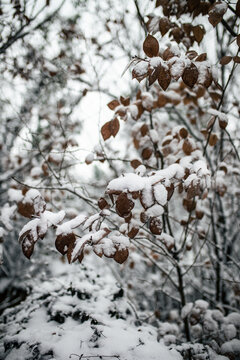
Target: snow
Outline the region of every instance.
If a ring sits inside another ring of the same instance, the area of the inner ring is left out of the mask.
[[[234,339],[224,343],[221,347],[221,350],[222,354],[231,354],[240,355],[240,340],[236,339]]]
[[[227,122],[228,122],[228,118],[226,114],[222,112],[212,108],[210,108],[209,110],[208,108],[208,113],[214,116],[218,116],[220,120]]]
[[[154,186],[154,195],[156,200],[160,205],[164,206],[167,202],[167,196],[168,194],[166,188],[160,183],[159,183]]]
[[[10,201],[20,202],[23,198],[23,195],[21,190],[10,188],[8,191],[8,196]]]
[[[85,222],[87,218],[86,217],[85,215],[80,214],[71,220],[64,223],[60,225],[59,224],[56,231],[56,235],[61,235],[59,234],[65,235],[71,233],[74,228],[76,228]]]
[[[15,211],[17,207],[18,206],[14,205],[10,206],[7,202],[1,209],[0,214],[0,221],[3,223],[7,230],[11,231],[13,228],[12,224],[11,219],[14,214]]]
[[[98,274],[96,274],[96,260],[94,270],[89,264],[87,269],[80,265],[64,266],[59,267],[59,272],[51,279],[36,284],[26,303],[18,305],[17,311],[9,310],[7,314],[7,324],[1,324],[1,331],[7,331],[8,335],[4,339],[5,344],[20,344],[9,348],[6,354],[0,353],[7,360],[23,360],[33,358],[33,351],[40,351],[40,358],[45,358],[57,360],[75,359],[74,354],[89,356],[117,356],[122,360],[157,360],[161,359],[168,360],[182,360],[181,355],[174,350],[170,350],[161,342],[157,341],[157,330],[149,324],[135,325],[135,318],[125,296],[118,298],[113,295],[119,293],[119,289],[114,278],[101,261]],[[167,330],[167,324],[162,327],[170,333],[175,334],[177,330],[172,324]],[[57,318],[60,313],[62,318]],[[111,315],[116,313],[120,316]]]

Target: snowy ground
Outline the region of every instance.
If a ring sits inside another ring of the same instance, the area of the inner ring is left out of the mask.
[[[179,360],[183,358],[174,350],[169,350],[162,344],[157,341],[157,332],[155,328],[149,325],[140,324],[136,318],[131,304],[127,298],[124,289],[120,288],[106,264],[100,259],[99,263],[96,259],[94,268],[89,264],[68,266],[61,263],[54,267],[54,276],[41,282],[37,281],[27,299],[15,308],[9,309],[3,314],[3,325],[1,325],[0,358],[10,360],[46,359],[51,360],[81,359],[94,358],[98,359],[143,360],[149,359]]]

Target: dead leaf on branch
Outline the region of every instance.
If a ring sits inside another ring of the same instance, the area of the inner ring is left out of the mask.
[[[118,197],[116,201],[116,210],[119,216],[122,217],[127,217],[133,208],[134,207],[134,203],[132,200],[128,199],[128,197],[126,193],[121,193]]]
[[[153,36],[149,34],[148,34],[145,40],[144,41],[143,45],[143,49],[145,53],[148,57],[154,57],[158,55],[159,49],[159,44],[157,39]]]
[[[114,118],[114,119],[104,124],[101,129],[101,133],[103,137],[104,141],[105,141],[111,137],[111,136],[115,137],[118,132],[120,127],[119,120],[116,118]]]
[[[127,259],[129,255],[129,253],[128,249],[124,249],[122,250],[117,250],[114,255],[113,258],[116,262],[120,264],[124,263]]]
[[[199,73],[197,68],[192,62],[191,65],[185,68],[184,73],[183,71],[182,79],[185,84],[191,88],[195,85],[198,79],[198,77]]]

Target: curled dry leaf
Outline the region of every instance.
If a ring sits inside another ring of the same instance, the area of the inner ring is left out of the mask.
[[[199,72],[198,71],[197,66],[196,68],[195,64],[191,63],[191,65],[185,68],[184,73],[183,71],[182,79],[185,84],[191,88],[195,85],[198,79]]]
[[[143,45],[143,49],[145,53],[148,57],[154,57],[158,55],[159,49],[159,44],[157,39],[153,36],[149,34],[148,34],[145,40],[144,41]]]
[[[115,137],[118,132],[120,127],[119,120],[116,118],[114,118],[114,119],[104,124],[101,129],[101,133],[103,137],[104,141],[105,141],[111,137],[111,136]]]

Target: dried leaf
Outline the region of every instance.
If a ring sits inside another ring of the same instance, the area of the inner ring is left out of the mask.
[[[234,56],[233,59],[234,62],[236,63],[240,63],[240,57],[238,56]]]
[[[183,199],[183,205],[185,209],[189,212],[191,212],[195,210],[196,206],[196,201],[193,199]]]
[[[121,104],[125,106],[129,106],[130,104],[130,97],[126,98],[125,98],[121,96],[120,95],[120,100]]]
[[[194,26],[193,29],[194,36],[196,40],[198,43],[199,44],[202,40],[205,33],[205,30],[202,25],[196,25],[198,26]]]
[[[186,128],[184,128],[184,127],[180,129],[179,134],[182,138],[186,138],[188,136],[188,132]]]
[[[159,73],[159,67],[158,67],[154,69],[149,76],[149,86],[150,86],[158,79]]]
[[[171,75],[169,69],[165,67],[161,66],[159,70],[158,82],[160,86],[161,86],[164,91],[166,91],[171,81]]]
[[[131,166],[135,169],[139,167],[139,166],[143,164],[139,161],[140,160],[135,159],[131,161]]]
[[[134,203],[132,200],[128,199],[128,197],[126,193],[121,193],[118,197],[116,201],[116,208],[117,214],[121,217],[127,217],[133,208],[134,207]]]
[[[147,124],[143,124],[140,129],[141,135],[144,136],[148,133],[149,129]]]
[[[65,255],[68,251],[69,246],[74,244],[76,239],[75,235],[72,233],[68,233],[70,234],[62,235],[63,234],[58,235],[55,242],[55,246],[58,251],[63,255]]]
[[[112,110],[113,110],[118,106],[120,105],[119,101],[115,99],[116,100],[113,100],[107,104],[108,107]]]
[[[140,229],[136,227],[132,227],[132,228],[128,233],[128,237],[132,239],[138,234],[139,230]]]
[[[153,151],[152,150],[151,148],[144,148],[142,152],[142,157],[144,160],[148,160],[151,156]]]
[[[192,62],[191,65],[185,68],[184,73],[183,71],[182,79],[185,84],[191,88],[194,86],[197,81],[199,72],[197,68]]]
[[[171,27],[171,23],[167,17],[162,17],[161,19],[160,17],[159,24],[159,31],[160,31],[162,36],[163,36],[169,31]]]
[[[104,141],[105,141],[112,136],[115,137],[118,132],[120,127],[119,120],[116,118],[114,118],[114,119],[104,124],[101,129],[101,133],[103,137]]]
[[[30,233],[23,239],[22,244],[22,250],[24,255],[25,255],[29,260],[32,254],[33,254],[34,246],[34,241]]]
[[[19,202],[18,205],[18,211],[21,215],[25,217],[30,218],[35,214],[34,205],[33,203],[27,203]]]
[[[221,66],[222,65],[226,65],[232,60],[232,56],[223,56],[220,61]]]
[[[209,21],[212,25],[214,27],[222,20],[223,16],[227,10],[227,4],[221,1],[222,2],[215,2],[211,8],[210,9],[208,13],[209,17],[208,18]]]
[[[110,206],[106,200],[106,199],[102,197],[100,198],[99,198],[98,202],[98,206],[101,210],[109,208]]]
[[[205,53],[201,53],[203,54],[198,55],[195,60],[196,61],[203,62],[201,61],[206,61],[207,57],[207,54]]]
[[[162,232],[162,223],[158,217],[151,217],[149,221],[149,228],[151,232],[155,235],[160,235]]]
[[[158,55],[159,49],[159,44],[156,38],[153,36],[149,34],[148,34],[143,44],[143,49],[145,53],[148,57],[154,57]]]
[[[215,146],[218,140],[218,136],[214,133],[212,133],[209,138],[209,145],[211,146]]]
[[[113,258],[116,262],[120,264],[124,263],[127,259],[129,255],[129,253],[128,249],[125,249],[121,250],[117,250],[114,256],[113,257]]]
[[[190,155],[192,153],[193,149],[191,142],[187,139],[185,139],[183,143],[182,149],[186,155]]]
[[[173,195],[174,191],[174,185],[172,184],[168,187],[166,187],[167,193],[168,191],[167,201],[171,201],[170,200]]]
[[[238,17],[240,17],[240,0],[238,0],[236,6],[236,10],[235,10]]]

